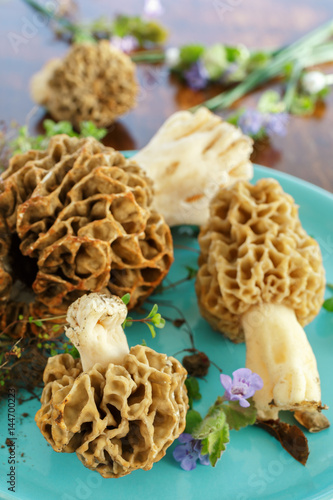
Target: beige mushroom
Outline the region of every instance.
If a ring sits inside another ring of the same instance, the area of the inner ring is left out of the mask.
[[[121,115],[127,112],[135,106],[138,86],[135,74],[135,66],[127,55],[111,45],[108,41],[103,40],[95,44],[89,43],[74,44],[64,58],[54,59],[48,62],[38,73],[33,76],[31,83],[31,93],[35,102],[46,107],[55,120],[68,120],[78,128],[82,121],[89,120],[101,127],[110,125]]]
[[[208,219],[209,209],[209,202],[221,186],[227,186],[241,179],[249,180],[253,174],[253,168],[249,159],[252,151],[252,140],[246,136],[237,128],[210,112],[207,108],[201,107],[193,114],[187,111],[182,111],[175,113],[166,121],[147,145],[133,157],[139,165],[146,170],[149,176],[154,182],[155,191],[154,206],[163,215],[170,226],[181,224],[194,224],[201,225]]]
[[[313,411],[321,408],[321,391],[316,359],[302,327],[311,321],[318,313],[322,305],[325,283],[324,271],[320,249],[316,241],[305,233],[298,217],[298,209],[291,196],[285,193],[277,181],[270,179],[263,179],[253,186],[246,182],[240,182],[228,189],[220,190],[211,203],[209,222],[202,228],[199,238],[201,250],[196,288],[201,313],[213,326],[235,342],[246,341],[246,366],[261,376],[265,385],[254,397],[260,419],[276,419],[280,410]]]
[[[75,359],[67,353],[49,358],[43,377],[45,386],[41,398],[42,407],[36,414],[35,420],[45,438],[57,452],[75,452],[85,466],[100,473],[104,477],[108,478],[124,476],[137,469],[148,470],[165,455],[166,450],[184,430],[188,401],[185,383],[187,372],[177,360],[140,345],[133,347],[129,350],[122,324],[126,316],[126,307],[118,297],[109,297],[93,293],[82,297],[70,306],[67,318],[69,325],[66,332],[79,350],[81,359]]]

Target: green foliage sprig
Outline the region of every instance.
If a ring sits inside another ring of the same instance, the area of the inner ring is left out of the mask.
[[[103,128],[98,128],[95,124],[90,121],[82,121],[79,132],[74,131],[72,124],[68,121],[62,121],[56,122],[50,119],[46,119],[42,122],[46,133],[35,136],[30,136],[28,129],[28,125],[20,126],[13,124],[10,129],[0,133],[0,167],[3,169],[7,167],[10,156],[20,153],[24,153],[30,150],[39,150],[47,148],[51,137],[60,134],[66,134],[71,137],[93,137],[99,140],[103,139],[107,133],[107,129]]]
[[[156,337],[155,327],[159,329],[164,328],[165,324],[165,320],[158,311],[158,305],[154,304],[151,310],[145,318],[139,319],[134,319],[128,316],[125,320],[123,324],[123,328],[129,327],[133,325],[133,323],[138,322],[146,324],[150,331],[152,338]],[[130,293],[123,295],[122,299],[126,306],[130,302]]]

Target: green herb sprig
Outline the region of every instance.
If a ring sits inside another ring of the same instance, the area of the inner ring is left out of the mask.
[[[51,137],[60,134],[66,134],[71,137],[83,138],[84,137],[93,137],[99,141],[105,137],[107,133],[107,129],[103,128],[98,128],[95,124],[90,121],[82,121],[79,132],[74,131],[72,124],[68,121],[62,121],[56,122],[50,119],[46,119],[42,122],[46,133],[35,136],[30,136],[28,129],[28,125],[20,126],[13,124],[10,129],[4,132],[0,133],[0,168],[5,169],[8,165],[9,158],[13,155],[20,153],[24,153],[30,150],[41,150],[47,148]]]
[[[164,328],[165,324],[165,320],[158,311],[158,305],[154,304],[151,310],[145,318],[139,319],[134,319],[128,316],[125,320],[123,324],[123,328],[129,327],[133,325],[133,323],[138,322],[146,324],[150,331],[152,338],[156,337],[155,327],[159,329]],[[123,295],[122,299],[126,306],[130,302],[130,293]]]

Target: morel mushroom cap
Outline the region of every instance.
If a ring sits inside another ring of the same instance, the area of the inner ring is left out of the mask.
[[[302,326],[310,322],[318,313],[322,305],[325,283],[324,271],[320,249],[316,241],[305,233],[298,217],[298,210],[291,196],[283,192],[278,182],[271,179],[262,179],[254,187],[246,182],[239,182],[231,188],[220,190],[211,203],[209,220],[201,230],[199,237],[201,251],[196,288],[201,313],[211,324],[235,342],[246,341],[247,351],[247,366],[260,375],[264,381],[264,388],[254,396],[261,418],[277,418],[279,409],[301,409],[305,407],[320,407],[320,387],[316,361]]]
[[[194,224],[201,225],[208,219],[209,209],[209,202],[221,186],[227,186],[241,179],[250,179],[253,174],[253,168],[249,159],[252,151],[252,140],[246,136],[237,128],[212,113],[206,108],[202,107],[193,114],[187,111],[181,111],[173,114],[162,126],[145,148],[138,152],[133,158],[145,169],[154,182],[155,194],[154,205],[159,212],[163,214],[167,222],[171,226],[179,224]]]
[[[74,44],[64,58],[52,60],[38,73],[33,78],[31,84],[31,90],[33,98],[37,103],[45,106],[56,120],[67,120],[78,127],[82,121],[89,120],[101,127],[110,125],[119,116],[127,112],[135,106],[138,87],[135,75],[135,66],[127,55],[111,45],[108,41],[103,40],[95,44],[86,43]]]
[[[169,228],[161,216],[150,208],[153,195],[151,181],[135,162],[126,159],[114,149],[105,147],[93,138],[80,139],[59,135],[52,138],[46,151],[32,151],[12,157],[9,168],[2,174],[0,189],[0,215],[3,219],[8,234],[12,234],[23,255],[33,259],[32,264],[37,267],[33,288],[38,302],[45,305],[51,312],[59,314],[67,309],[68,305],[87,291],[99,291],[107,288],[116,295],[131,294],[130,308],[145,299],[161,281],[169,269],[172,262],[172,238]],[[4,295],[8,295],[4,286]]]
[[[127,343],[121,328],[123,308],[117,298],[98,297],[95,293],[74,303],[69,312],[68,321],[77,323],[74,335],[84,363],[89,360],[89,371],[82,371],[81,361],[73,359],[68,353],[49,358],[44,374],[45,385],[41,400],[42,406],[35,416],[37,426],[56,452],[75,452],[84,465],[107,478],[124,476],[137,469],[148,470],[165,455],[167,449],[184,430],[188,400],[185,384],[186,371],[176,359],[139,345],[126,352]],[[95,328],[102,323],[104,327],[99,352],[97,348],[97,337],[102,333]],[[119,341],[124,347],[121,362],[115,363],[112,358],[119,355]],[[104,348],[112,357],[108,364],[103,352]],[[89,353],[89,338],[92,343],[92,352]],[[108,321],[114,313],[116,317],[112,322]],[[81,332],[86,339],[81,342]],[[92,363],[94,354],[96,363]],[[120,332],[121,339],[116,338]],[[102,356],[102,364],[98,362]]]

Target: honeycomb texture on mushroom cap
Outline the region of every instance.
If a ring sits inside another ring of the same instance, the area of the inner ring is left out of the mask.
[[[151,181],[134,161],[127,160],[118,152],[103,145],[93,138],[79,139],[61,135],[52,137],[46,151],[33,151],[12,157],[8,170],[4,172],[0,186],[0,214],[3,218],[8,234],[18,236],[22,255],[33,258],[38,268],[33,287],[38,302],[43,305],[53,314],[64,312],[71,303],[87,291],[99,291],[107,289],[117,295],[131,294],[130,308],[143,301],[161,281],[168,271],[173,260],[173,250],[171,233],[162,216],[150,209],[153,194]]]
[[[63,60],[52,60],[38,73],[33,78],[31,84],[32,96],[37,103],[45,106],[56,120],[67,120],[78,127],[82,121],[88,120],[94,122],[98,127],[108,126],[119,116],[127,112],[135,106],[138,89],[135,73],[135,66],[130,57],[111,45],[108,41],[104,40],[95,44],[83,43],[73,45]]]
[[[131,348],[122,365],[109,364],[106,369],[97,364],[87,372],[82,372],[81,360],[75,360],[68,354],[58,355],[49,359],[44,372],[44,388],[41,400],[42,406],[36,415],[35,420],[44,437],[57,452],[75,452],[85,466],[99,472],[104,478],[121,477],[137,469],[148,470],[165,455],[166,450],[185,429],[188,400],[186,388],[184,384],[187,372],[175,358],[156,352],[150,348],[139,345]]]
[[[203,316],[215,329],[219,330],[236,343],[245,340],[241,325],[241,316],[248,311],[250,307],[262,303],[275,303],[291,307],[295,312],[299,323],[303,326],[310,322],[318,313],[322,305],[325,286],[325,276],[319,244],[302,228],[298,215],[298,208],[291,196],[283,192],[282,188],[278,182],[272,179],[261,179],[255,186],[241,180],[234,187],[220,190],[211,203],[209,221],[203,226],[199,235],[200,253],[196,289],[200,310]]]

